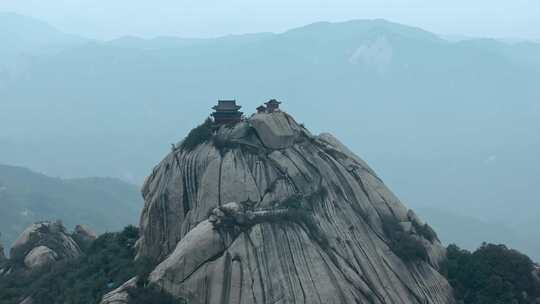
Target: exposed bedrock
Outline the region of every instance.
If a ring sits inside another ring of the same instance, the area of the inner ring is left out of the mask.
[[[116,289],[109,293],[104,296],[102,300],[101,304],[128,304],[130,303],[129,294],[128,290],[131,288],[135,288],[137,284],[137,278],[133,278],[128,281]]]
[[[32,270],[38,268],[51,264],[59,260],[76,258],[80,256],[82,252],[79,246],[65,228],[60,222],[40,222],[30,226],[18,237],[10,251],[10,259],[13,265],[22,265],[28,269]]]
[[[77,225],[74,230],[72,234],[72,238],[76,241],[79,246],[84,249],[89,248],[93,242],[97,239],[97,237],[96,233],[91,230],[87,227],[82,225]]]
[[[143,187],[145,205],[141,218],[141,237],[137,244],[139,257],[148,257],[159,263],[150,276],[150,281],[173,295],[187,299],[192,303],[418,303],[454,303],[450,286],[437,269],[445,254],[444,248],[430,228],[402,204],[367,165],[330,134],[314,136],[283,111],[269,114],[258,114],[233,126],[222,126],[214,130],[212,138],[192,149],[176,148],[155,168]],[[412,258],[399,251],[404,240],[417,245],[422,255]]]

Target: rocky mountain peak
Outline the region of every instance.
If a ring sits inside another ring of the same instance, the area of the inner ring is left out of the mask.
[[[191,303],[453,303],[451,288],[438,269],[445,252],[433,230],[400,202],[368,165],[330,134],[313,135],[284,111],[261,112],[232,124],[218,124],[208,121],[194,130],[157,165],[142,187],[145,205],[141,218],[141,237],[137,244],[139,258],[147,257],[159,264],[149,277],[150,282],[175,296],[185,298]]]

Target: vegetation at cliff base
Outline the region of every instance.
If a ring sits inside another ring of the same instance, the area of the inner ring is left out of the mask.
[[[18,304],[26,297],[31,296],[34,304],[86,304],[99,303],[104,294],[116,288],[133,277],[140,274],[146,277],[149,272],[149,263],[145,260],[134,262],[135,253],[134,245],[139,236],[138,229],[132,226],[127,226],[122,232],[104,234],[94,241],[82,257],[72,260],[60,261],[48,267],[29,273],[23,269],[15,270],[12,274],[0,278],[0,304]],[[130,291],[130,295],[133,294],[135,303],[158,303],[162,304],[175,303],[169,296],[163,294],[159,291],[143,286],[139,286]],[[152,302],[137,301],[137,299],[148,299],[149,295],[154,298]]]
[[[178,300],[170,295],[160,291],[160,290],[151,286],[148,286],[143,288],[140,287],[136,288],[129,288],[128,291],[130,302],[130,304],[182,304],[187,303],[182,300]]]
[[[443,268],[455,292],[458,303],[469,304],[527,304],[540,303],[540,281],[535,272],[535,264],[525,255],[515,250],[510,249],[503,245],[484,244],[474,252],[463,250],[454,244],[447,247],[447,260]]]
[[[88,249],[83,256],[77,259],[58,262],[48,267],[29,273],[22,269],[17,270],[12,274],[0,280],[0,304],[19,303],[21,298],[31,296],[36,304],[71,303],[98,303],[104,294],[133,277],[136,272],[136,266],[133,261],[134,255],[133,247],[138,237],[138,229],[129,225],[121,233],[107,233],[100,236]]]

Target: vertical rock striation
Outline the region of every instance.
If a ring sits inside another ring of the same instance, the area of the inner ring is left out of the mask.
[[[145,205],[141,218],[141,237],[138,242],[138,256],[152,259],[159,264],[151,274],[149,280],[174,296],[186,298],[191,303],[231,304],[247,303],[453,303],[452,290],[438,269],[445,252],[434,232],[399,201],[368,165],[330,134],[314,136],[285,112],[261,113],[234,125],[215,126],[212,137],[191,149],[177,147],[155,168],[142,187]]]

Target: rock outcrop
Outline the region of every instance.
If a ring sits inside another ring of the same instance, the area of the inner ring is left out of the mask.
[[[89,228],[82,225],[77,225],[75,228],[73,234],[72,232],[72,237],[81,248],[88,248],[92,243],[94,241],[98,238],[97,237],[96,233],[89,229]]]
[[[32,269],[36,269],[45,266],[50,265],[57,261],[59,257],[58,256],[55,251],[45,246],[39,246],[32,249],[26,256],[24,260],[24,264],[27,268]]]
[[[101,304],[128,304],[129,302],[129,296],[128,289],[136,287],[137,278],[132,278],[132,279],[128,281],[116,289],[112,291],[104,296],[102,301]]]
[[[295,140],[302,131],[302,128],[295,124],[290,124],[290,117],[286,115],[281,115],[284,113],[273,115],[268,115],[268,113],[260,113],[253,116],[250,120],[251,125],[257,133],[262,144],[269,149],[282,149],[287,148],[293,145]]]
[[[285,112],[257,114],[237,124],[216,126],[211,137],[194,148],[186,149],[179,145],[155,168],[142,187],[145,205],[141,218],[141,236],[137,244],[139,258],[148,257],[159,264],[149,277],[150,283],[177,297],[186,299],[192,304],[282,303],[454,303],[451,287],[438,270],[440,261],[445,257],[444,248],[432,230],[398,200],[368,165],[330,134],[314,136]]]
[[[19,303],[22,304],[33,304],[34,302],[33,298],[32,297],[28,297],[26,298],[21,302]]]
[[[0,266],[7,260],[5,254],[3,245],[0,242]]]
[[[82,253],[80,247],[73,239],[61,222],[42,222],[31,225],[23,232],[16,241],[10,251],[10,258],[14,265],[22,265],[31,270],[50,264],[63,259],[71,259],[79,257]]]

